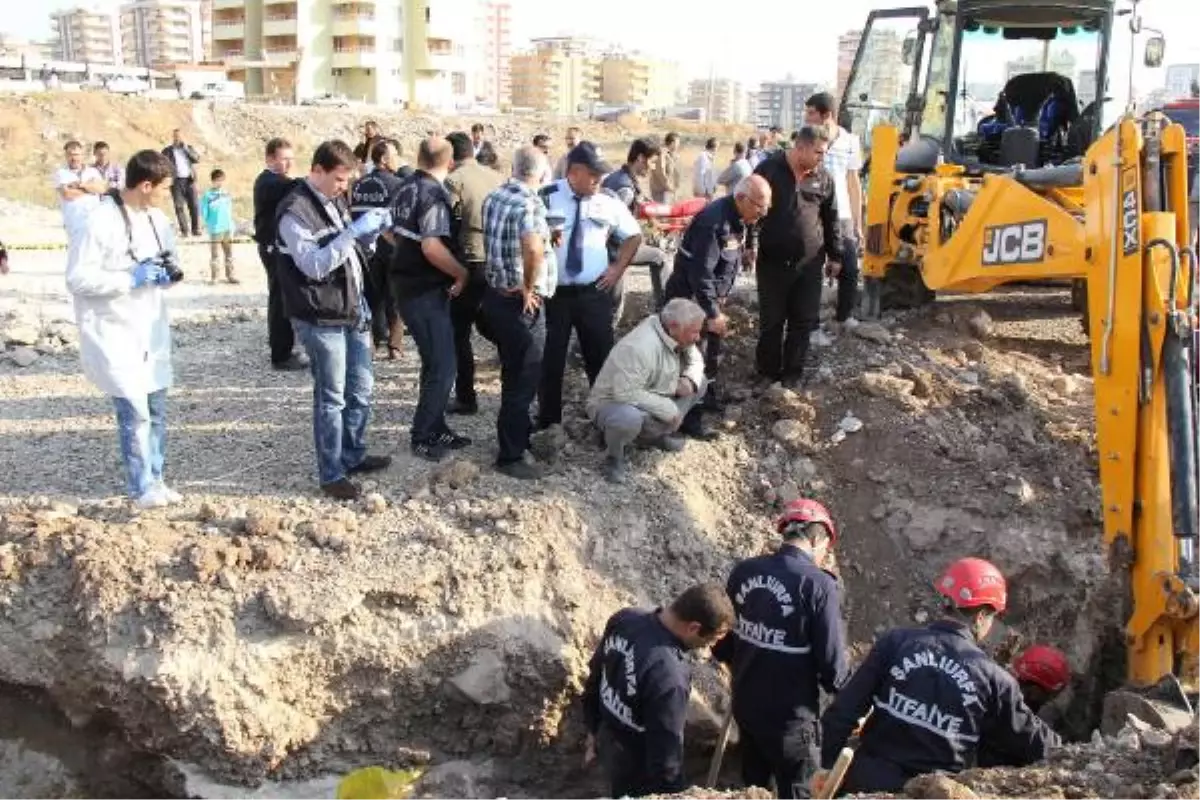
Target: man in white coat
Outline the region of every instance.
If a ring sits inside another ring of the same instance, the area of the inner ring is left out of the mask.
[[[168,195],[174,168],[160,152],[144,149],[127,162],[124,187],[105,196],[81,228],[79,244],[69,256],[66,277],[80,333],[80,353],[84,374],[114,402],[128,494],[142,508],[162,507],[182,499],[163,482],[166,433],[166,394],[172,382],[170,330],[164,289],[172,283],[172,277],[181,278],[172,228],[165,215],[157,207]]]

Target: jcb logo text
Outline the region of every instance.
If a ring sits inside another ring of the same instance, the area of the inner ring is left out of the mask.
[[[982,253],[982,263],[987,266],[1036,263],[1044,260],[1047,234],[1047,224],[1045,220],[988,227],[984,232],[984,241]]]

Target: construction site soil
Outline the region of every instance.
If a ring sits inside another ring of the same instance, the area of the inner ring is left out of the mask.
[[[595,796],[605,792],[600,775],[582,768],[583,733],[578,701],[588,657],[607,616],[624,605],[654,606],[698,580],[723,581],[734,561],[776,546],[771,517],[783,502],[805,494],[827,503],[844,531],[837,553],[855,659],[889,626],[925,622],[938,608],[930,582],[950,560],[970,553],[994,560],[1010,579],[1010,610],[988,645],[1003,662],[1024,642],[1049,641],[1067,651],[1074,679],[1057,704],[1073,744],[1034,769],[969,771],[955,780],[984,797],[1196,797],[1195,743],[1121,717],[1099,736],[1104,692],[1122,682],[1121,592],[1102,549],[1088,346],[1065,290],[1019,288],[979,298],[954,298],[834,334],[802,391],[750,392],[756,311],[753,278],[744,279],[731,302],[732,333],[723,375],[733,397],[714,443],[691,442],[682,453],[638,452],[628,485],[609,486],[583,408],[586,386],[581,369],[569,372],[565,425],[539,435],[535,451],[549,473],[534,484],[519,483],[492,470],[500,375],[491,345],[478,341],[480,415],[454,421],[475,443],[450,462],[432,467],[406,451],[419,367],[413,346],[397,361],[377,361],[371,448],[396,456],[359,503],[334,503],[315,492],[309,375],[269,370],[266,351],[265,282],[250,246],[240,246],[243,284],[232,288],[187,281],[171,293],[176,383],[170,395],[167,479],[186,496],[180,507],[138,513],[123,500],[111,406],[81,376],[59,252],[21,252],[0,288],[0,642],[0,796],[331,796],[338,776],[360,765],[425,766],[418,796]],[[723,680],[699,653],[687,739],[692,780],[700,781],[729,703]],[[648,280],[634,273],[624,329],[647,312]],[[208,252],[184,249],[184,272],[204,275]],[[909,796],[965,796],[918,785]],[[722,781],[734,785],[736,745]],[[731,796],[722,790],[693,790],[691,797]]]

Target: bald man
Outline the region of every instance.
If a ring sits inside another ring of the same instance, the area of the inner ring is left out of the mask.
[[[457,373],[454,331],[450,309],[451,300],[462,292],[469,274],[452,252],[451,199],[444,182],[449,173],[453,154],[451,143],[442,137],[431,137],[420,142],[417,169],[397,190],[392,208],[393,232],[396,244],[389,277],[398,311],[418,349],[421,361],[419,398],[410,429],[412,453],[430,461],[440,461],[448,452],[470,446],[470,439],[451,430],[444,419]]]
[[[681,297],[694,300],[704,309],[707,318],[704,330],[706,376],[710,383],[703,405],[710,410],[721,410],[717,378],[722,337],[727,334],[727,319],[720,308],[731,290],[741,265],[746,239],[746,231],[766,214],[771,204],[771,189],[769,183],[759,175],[750,175],[737,182],[733,192],[711,203],[695,217],[683,236],[675,257],[674,268],[666,288],[666,299]]]

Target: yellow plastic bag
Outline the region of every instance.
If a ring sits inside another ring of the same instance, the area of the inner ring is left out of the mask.
[[[408,797],[413,785],[421,774],[421,770],[411,770],[393,771],[376,766],[353,771],[342,778],[338,785],[337,796],[338,800],[390,800]]]

